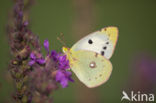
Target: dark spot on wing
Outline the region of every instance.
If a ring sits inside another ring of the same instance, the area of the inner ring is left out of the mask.
[[[109,44],[109,42],[106,42],[106,44]]]
[[[105,50],[108,48],[105,46],[102,48]]]
[[[101,51],[101,55],[104,56],[104,51]]]
[[[93,42],[90,38],[88,41],[89,44],[92,44]]]
[[[97,79],[97,77],[94,78]]]

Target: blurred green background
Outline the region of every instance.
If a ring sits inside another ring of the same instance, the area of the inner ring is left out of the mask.
[[[111,76],[108,82],[101,86],[93,89],[89,89],[79,82],[79,80],[73,75],[75,81],[74,83],[70,83],[68,88],[56,90],[53,94],[54,103],[68,102],[69,103],[87,103],[85,102],[94,103],[117,103],[121,102],[122,92],[124,90],[130,91],[134,90],[133,84],[137,84],[138,88],[142,86],[142,83],[134,80],[140,77],[139,72],[135,78],[134,74],[137,68],[133,68],[133,63],[138,54],[145,53],[152,56],[156,61],[156,1],[154,0],[44,0],[36,0],[35,5],[31,8],[30,21],[30,27],[34,33],[38,35],[42,44],[45,39],[49,39],[51,48],[61,52],[62,44],[56,39],[62,32],[64,35],[65,41],[70,48],[75,42],[83,37],[83,36],[107,26],[117,26],[119,29],[119,38],[114,55],[111,59],[113,66],[113,71]],[[8,99],[13,93],[13,84],[10,77],[7,74],[7,66],[10,59],[9,49],[5,31],[7,20],[8,11],[10,10],[14,3],[10,0],[0,0],[0,64],[0,103],[8,103]],[[155,88],[153,88],[151,93],[156,93],[154,92]],[[153,86],[156,81],[153,80]],[[152,78],[156,78],[153,74]]]

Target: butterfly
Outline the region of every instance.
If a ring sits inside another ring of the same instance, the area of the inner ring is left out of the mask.
[[[69,60],[69,64],[71,69],[76,75],[80,81],[86,85],[87,87],[92,88],[99,86],[106,82],[109,78],[111,74],[112,70],[112,65],[109,59],[110,59],[114,51],[118,38],[118,28],[116,27],[106,27],[98,31],[94,32],[86,36],[73,45],[71,48],[64,47],[62,48],[64,53],[67,55],[67,59]]]

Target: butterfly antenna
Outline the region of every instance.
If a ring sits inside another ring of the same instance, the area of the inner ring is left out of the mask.
[[[57,40],[60,41],[61,44],[66,47],[66,44],[64,40],[64,36],[62,32],[58,38],[57,36]]]

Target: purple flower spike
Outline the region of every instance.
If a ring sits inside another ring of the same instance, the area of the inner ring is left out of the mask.
[[[49,41],[48,40],[44,40],[44,46],[47,52],[49,53]]]

